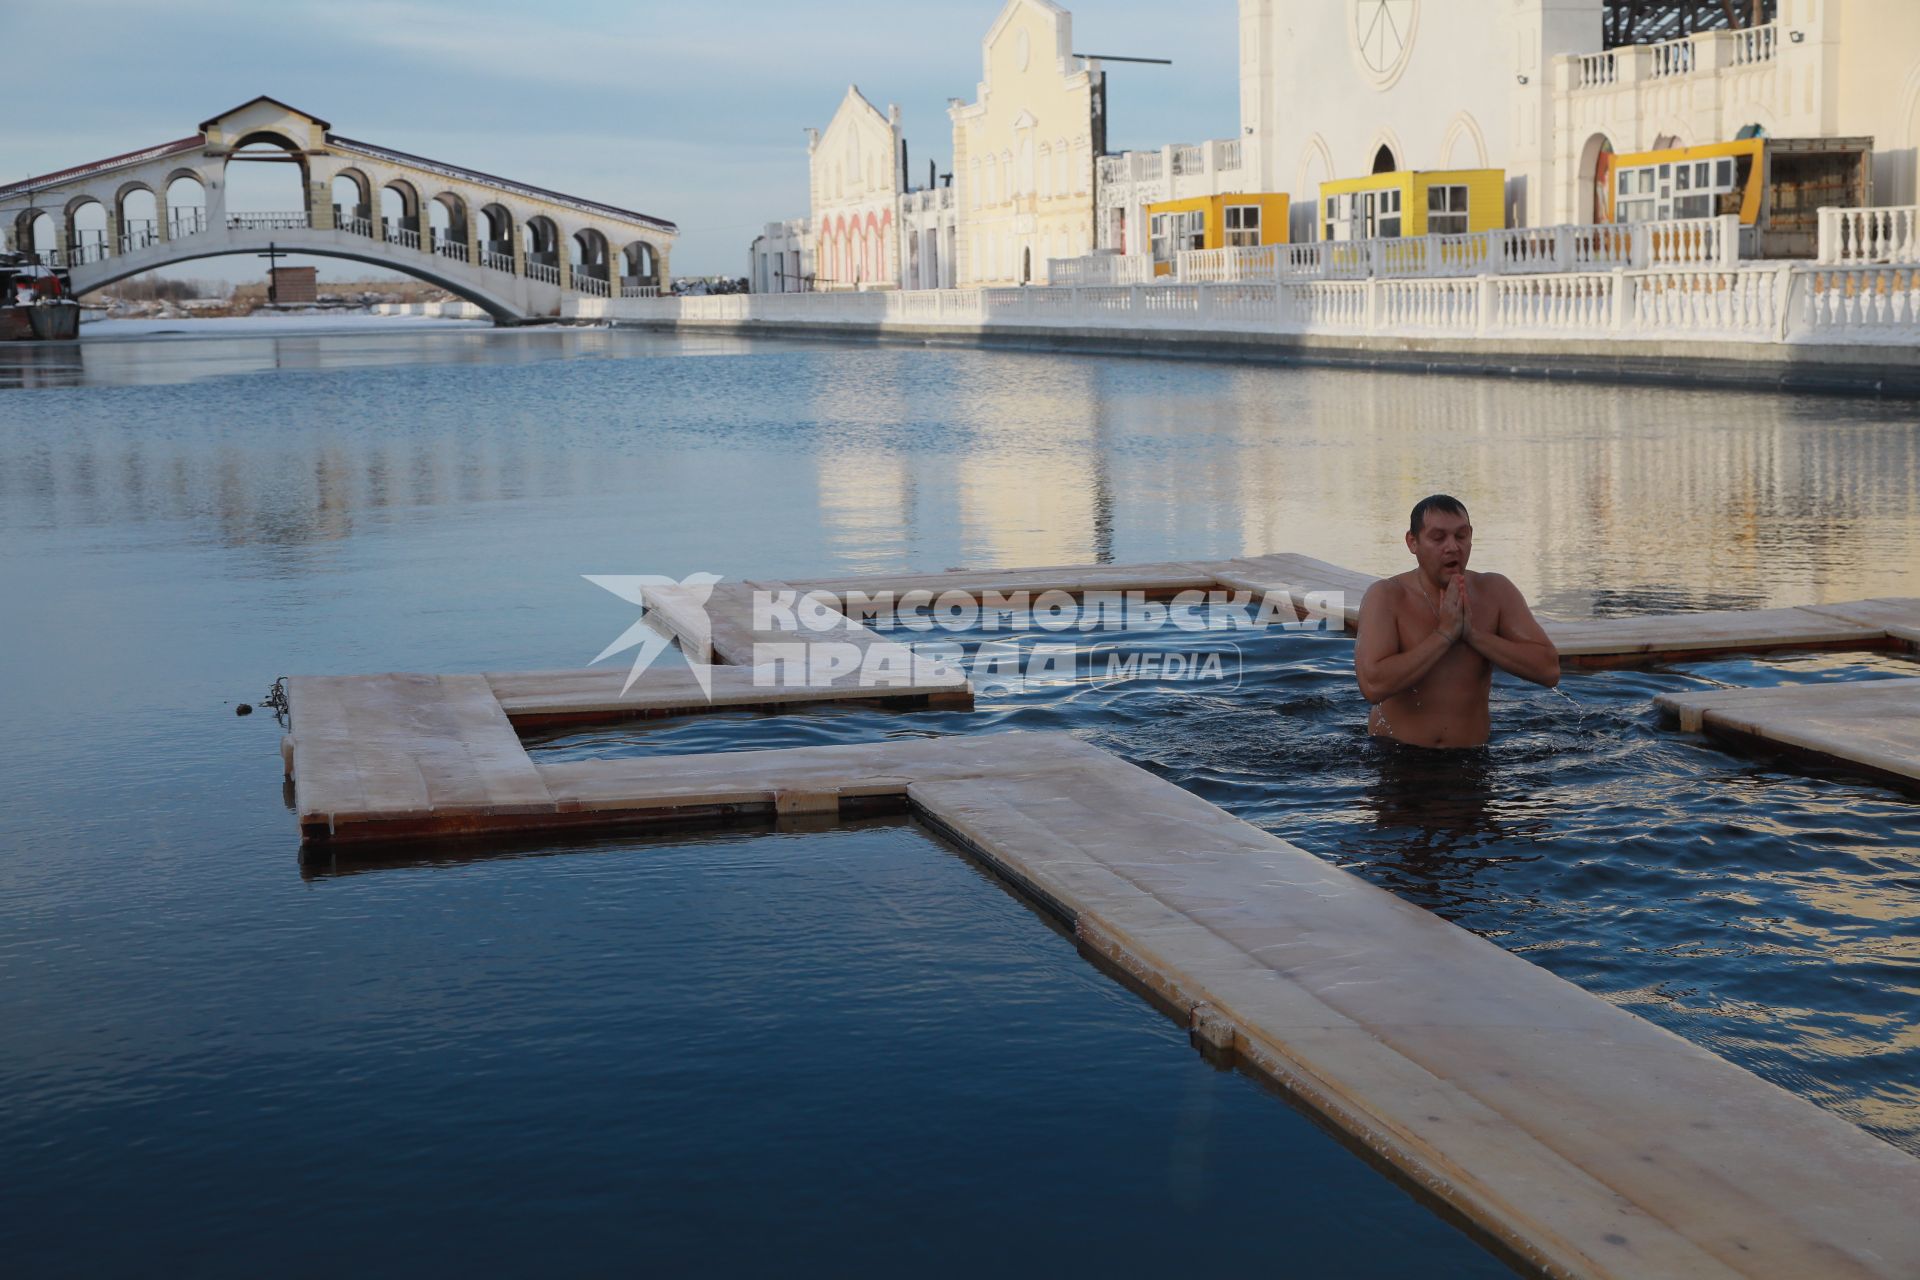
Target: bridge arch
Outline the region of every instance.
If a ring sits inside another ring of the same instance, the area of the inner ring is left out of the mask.
[[[407,179],[395,178],[383,183],[380,193],[380,216],[387,239],[403,239],[397,232],[412,232],[417,236],[421,229],[421,200],[417,189]]]
[[[349,167],[337,170],[330,182],[330,193],[335,215],[335,227],[348,230],[353,219],[364,220],[370,229],[374,214],[373,190],[371,181],[366,174],[357,168]]]
[[[114,252],[130,252],[147,246],[159,238],[159,196],[145,181],[134,180],[124,183],[115,194],[114,211],[120,236]]]
[[[70,199],[63,210],[67,245],[74,261],[85,262],[104,256],[107,224],[107,213],[105,203],[93,193],[82,193]]]
[[[641,285],[660,285],[658,252],[652,244],[644,240],[636,240],[627,244],[621,251],[623,263],[622,280]]]
[[[225,197],[224,204],[229,217],[270,214],[286,217],[298,213],[311,221],[310,175],[307,155],[298,142],[277,131],[256,130],[239,137],[227,153],[220,172],[220,185]],[[298,171],[291,190],[277,178],[254,175],[242,177],[236,187],[235,164],[242,166],[241,173],[249,173],[248,166],[262,164],[292,164]]]
[[[58,248],[58,224],[54,214],[43,208],[31,205],[16,216],[13,229],[13,245],[17,251],[44,256]]]
[[[592,278],[604,281],[609,279],[610,259],[609,244],[604,234],[594,228],[589,227],[575,232],[571,238],[572,270]]]
[[[354,248],[351,240],[344,244],[302,243],[289,246],[285,232],[263,232],[217,247],[200,247],[192,239],[168,242],[165,254],[122,255],[94,262],[76,272],[74,283],[76,292],[89,293],[143,272],[168,268],[188,261],[224,256],[256,256],[268,247],[269,240],[278,237],[280,248],[304,255],[353,261],[404,273],[434,285],[482,308],[498,324],[511,324],[530,318],[511,300],[471,284],[457,273],[464,269],[436,255],[417,254],[394,255],[382,252],[374,241],[363,251]]]
[[[513,253],[515,230],[513,215],[504,205],[495,202],[483,206],[479,211],[479,223],[475,228],[484,243],[484,251],[510,258]]]
[[[427,205],[434,245],[455,244],[465,247],[469,244],[469,217],[467,201],[453,191],[441,191]]]
[[[200,172],[183,167],[167,175],[164,186],[166,214],[169,237],[176,238],[197,233],[206,229],[206,187]]]
[[[552,219],[544,215],[536,215],[523,222],[523,231],[526,242],[526,257],[529,262],[551,267],[558,266],[559,242],[559,229]]]

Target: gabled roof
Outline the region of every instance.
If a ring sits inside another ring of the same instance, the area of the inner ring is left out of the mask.
[[[284,102],[266,95],[259,95],[200,123],[197,127],[203,132],[224,119],[258,103],[265,102],[313,121],[324,130],[332,128],[329,122]]]

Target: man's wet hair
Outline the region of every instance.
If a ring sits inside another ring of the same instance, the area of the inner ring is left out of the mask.
[[[1417,537],[1422,529],[1425,517],[1430,510],[1464,517],[1468,515],[1467,508],[1457,499],[1447,494],[1434,494],[1422,499],[1412,507],[1408,532]]]

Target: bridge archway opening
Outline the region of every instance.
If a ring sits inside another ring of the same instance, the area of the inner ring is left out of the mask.
[[[609,247],[605,236],[596,229],[586,228],[571,236],[571,270],[576,273],[606,282],[609,274]]]
[[[469,241],[469,220],[467,202],[454,192],[442,192],[434,197],[427,205],[433,247],[437,250],[442,245],[457,245],[465,248]]]
[[[482,241],[485,252],[509,258],[512,256],[515,230],[511,212],[501,205],[496,203],[486,205],[479,210],[479,225],[475,228]]]
[[[31,207],[22,211],[15,219],[13,242],[18,251],[33,254],[45,263],[58,248],[58,224],[52,214],[42,209]]]
[[[404,241],[409,239],[408,232],[417,241],[421,228],[421,204],[418,192],[410,183],[402,179],[395,179],[384,185],[380,191],[381,217],[385,239]]]
[[[169,237],[174,239],[204,231],[207,227],[206,204],[206,187],[197,172],[190,170],[177,170],[167,178],[164,190]]]
[[[229,226],[294,227],[310,225],[307,157],[298,145],[283,135],[271,132],[257,132],[243,136],[226,158],[221,177]]]
[[[65,209],[66,236],[72,262],[80,263],[97,261],[106,256],[107,214],[105,206],[96,198],[90,195],[82,195],[70,200]]]
[[[159,201],[154,191],[143,182],[130,182],[123,185],[116,194],[119,232],[119,242],[115,252],[133,252],[148,247],[159,239]]]
[[[549,217],[538,215],[523,222],[526,261],[549,267],[557,267],[559,259],[559,232],[556,224]]]
[[[330,190],[336,228],[358,234],[370,234],[373,215],[372,184],[365,174],[356,169],[349,168],[337,172],[332,180]],[[356,219],[363,225],[355,226]]]
[[[658,272],[658,258],[652,245],[641,239],[628,244],[622,251],[623,269],[623,284],[649,285],[658,286],[660,282]]]

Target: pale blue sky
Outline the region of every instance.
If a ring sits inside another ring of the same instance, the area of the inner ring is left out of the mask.
[[[264,92],[329,120],[340,133],[672,218],[683,230],[673,263],[676,274],[745,273],[746,247],[763,222],[806,212],[805,125],[824,126],[850,80],[883,110],[890,100],[903,108],[913,174],[923,177],[929,156],[946,168],[951,151],[947,99],[974,97],[980,73],[980,39],[1001,6],[994,0],[840,0],[830,5],[762,2],[694,4],[576,0],[553,6],[466,0],[3,0],[8,47],[15,53],[0,84],[0,176],[21,178],[190,134],[198,121]],[[1109,66],[1110,144],[1117,148],[1232,136],[1238,127],[1235,0],[1089,0],[1073,8],[1077,51],[1174,58],[1174,67]]]

